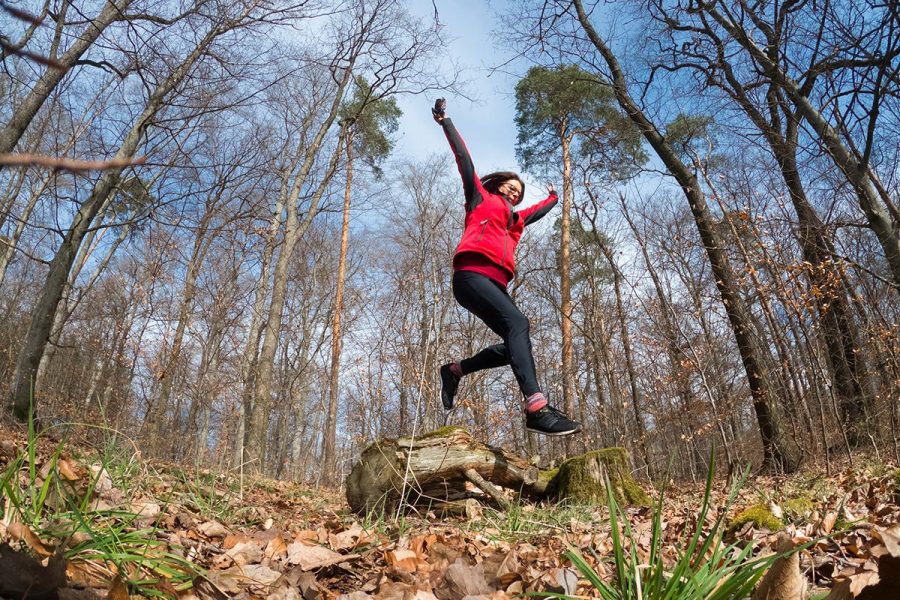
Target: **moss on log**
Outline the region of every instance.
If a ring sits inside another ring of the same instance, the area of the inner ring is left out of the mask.
[[[607,498],[604,475],[608,478],[612,486],[613,495],[618,503],[625,505],[650,505],[650,499],[639,485],[634,481],[628,468],[628,461],[626,449],[618,447],[595,450],[573,458],[562,463],[553,481],[554,492],[557,498],[584,504],[591,503],[606,504]]]
[[[594,451],[568,460],[557,469],[539,470],[524,458],[477,441],[465,429],[458,427],[445,427],[416,438],[386,439],[378,440],[365,449],[345,481],[346,496],[351,509],[358,513],[381,512],[394,509],[400,501],[425,506],[463,499],[472,494],[466,489],[474,484],[485,492],[490,500],[502,509],[506,504],[496,486],[533,500],[566,500],[578,503],[606,504],[604,474],[610,479],[617,501],[626,504],[649,504],[649,499],[633,479],[627,466],[627,453],[622,447]]]
[[[735,532],[747,523],[751,522],[757,527],[764,528],[773,531],[779,531],[784,529],[784,525],[783,521],[774,515],[766,504],[758,504],[749,507],[737,514],[727,526],[727,532]]]

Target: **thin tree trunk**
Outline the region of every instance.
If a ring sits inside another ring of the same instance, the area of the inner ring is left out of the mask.
[[[647,446],[647,433],[643,418],[644,411],[642,404],[641,392],[638,384],[626,314],[622,293],[622,282],[624,277],[616,261],[612,250],[600,234],[594,218],[588,217],[591,223],[594,241],[608,262],[613,275],[613,284],[616,304],[616,308],[630,388],[634,421],[638,436],[641,456],[646,466],[649,479],[653,479],[652,465]],[[588,184],[585,188],[596,208],[597,200]]]
[[[39,190],[31,194],[27,203],[22,213],[17,220],[16,225],[11,237],[4,237],[0,236],[0,287],[3,284],[8,267],[12,260],[18,246],[18,243],[37,202],[43,192],[49,183],[50,179],[46,178]]]
[[[600,424],[606,424],[605,415],[608,413],[610,401],[607,391],[608,387],[604,383],[602,374],[603,370],[601,354],[602,353],[601,344],[597,339],[596,333],[590,336],[589,341],[591,353],[590,368],[594,380],[597,405],[597,417]],[[591,316],[591,322],[595,323],[602,318],[594,307]],[[600,447],[606,446],[602,432],[595,440],[596,444]],[[605,433],[606,428],[601,426],[596,428]],[[596,325],[592,325],[592,330],[596,331],[598,329]],[[592,305],[596,307],[596,303]]]
[[[343,308],[343,299],[349,236],[349,227],[353,170],[352,139],[352,129],[349,129],[346,143],[347,169],[342,219],[341,238],[332,329],[332,344],[329,395],[325,432],[324,457],[324,468],[328,478],[327,484],[337,483],[334,478],[337,473],[335,452],[339,393],[340,360],[342,343],[341,320]]]
[[[680,400],[683,414],[694,404],[694,396],[691,386],[689,373],[684,361],[687,357],[680,342],[680,333],[674,322],[674,310],[664,290],[657,271],[652,262],[645,243],[630,215],[624,195],[620,194],[619,197],[622,213],[641,250],[647,270],[655,289],[660,308],[661,326],[663,336],[666,342],[666,353],[674,381],[676,394]]]
[[[272,264],[279,232],[281,228],[287,191],[285,188],[276,198],[261,258],[260,275],[257,283],[248,332],[241,363],[241,397],[238,406],[237,422],[234,435],[234,452],[232,458],[232,467],[237,468],[244,463],[248,432],[247,419],[252,413],[252,409],[259,353],[259,347],[263,330],[262,324],[268,298]]]
[[[575,415],[575,376],[573,356],[573,341],[572,326],[573,310],[571,296],[571,244],[570,237],[572,202],[574,193],[571,170],[571,136],[567,129],[567,123],[564,119],[559,128],[559,134],[562,147],[563,175],[563,196],[561,222],[560,261],[561,327],[562,347],[562,386],[564,411],[569,415]],[[565,442],[566,452],[570,455],[575,453],[574,439],[570,437]]]
[[[160,385],[159,395],[144,423],[145,427],[150,426],[150,445],[155,445],[159,451],[164,452],[171,448],[172,437],[164,435],[165,430],[171,431],[177,421],[178,410],[174,414],[172,423],[167,423],[166,415],[169,407],[169,402],[180,360],[185,334],[196,294],[196,283],[210,243],[206,238],[209,220],[213,216],[209,210],[199,224],[185,274],[175,331],[171,337],[171,347],[162,364],[160,373],[157,375]]]
[[[624,397],[617,378],[610,349],[611,335],[607,333],[607,325],[605,319],[599,317],[596,322],[599,344],[600,358],[602,365],[602,370],[606,378],[606,383],[609,390],[608,423],[607,431],[611,433],[611,437],[607,438],[605,445],[618,445],[625,431],[621,408]]]
[[[212,379],[218,368],[225,331],[223,310],[214,310],[208,319],[209,331],[201,356],[197,377],[183,434],[176,450],[180,449],[182,455],[189,457],[194,456],[196,465],[202,464],[207,447],[207,438],[203,428],[208,427],[209,409],[213,402],[215,386]],[[225,305],[224,301],[216,304],[217,308]]]
[[[622,294],[621,286],[623,277],[610,248],[601,240],[599,235],[595,235],[595,240],[608,262],[613,273],[613,283],[616,305],[616,309],[623,346],[626,369],[629,379],[634,421],[639,438],[639,445],[642,458],[648,470],[648,475],[652,480],[653,474],[652,465],[647,447],[646,430],[643,420],[643,411],[641,393],[638,384],[627,321]]]

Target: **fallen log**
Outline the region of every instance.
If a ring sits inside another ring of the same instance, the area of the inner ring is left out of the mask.
[[[604,504],[606,500],[605,478],[609,478],[617,501],[627,504],[649,504],[649,499],[634,481],[627,466],[627,454],[623,448],[611,448],[594,451],[565,461],[558,469],[540,470],[526,459],[500,448],[480,443],[461,427],[445,427],[415,438],[380,439],[364,450],[345,482],[346,496],[351,509],[361,514],[394,510],[401,501],[415,506],[435,506],[472,496],[471,488],[477,488],[502,511],[509,506],[509,497],[517,495],[530,500],[567,500],[578,503]]]

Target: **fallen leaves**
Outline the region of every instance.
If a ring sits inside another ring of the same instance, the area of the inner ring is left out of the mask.
[[[256,563],[259,563],[263,557],[263,551],[258,544],[252,541],[248,541],[237,544],[225,553],[228,556],[239,566]]]
[[[884,545],[887,552],[893,557],[900,558],[900,523],[887,528],[876,527],[872,536],[880,541]]]
[[[130,597],[125,583],[120,575],[117,575],[110,586],[107,597],[107,600],[129,600]]]
[[[48,548],[28,526],[18,522],[13,522],[7,526],[7,534],[11,539],[24,542],[26,545],[41,557],[47,557],[52,555],[53,551]]]
[[[776,552],[782,554],[790,552],[788,556],[781,556],[774,562],[759,584],[752,596],[752,600],[804,600],[807,596],[807,582],[800,569],[800,555],[792,550],[797,546],[787,534],[782,533],[778,537]]]
[[[308,545],[302,541],[290,544],[287,548],[287,564],[298,565],[305,571],[317,569],[347,561],[358,557],[360,555],[342,555],[322,546],[314,545]]]
[[[551,508],[524,505],[516,530],[510,516],[493,513],[470,498],[461,503],[472,508],[460,517],[407,516],[402,531],[396,523],[380,522],[377,529],[365,526],[342,513],[343,499],[324,489],[313,494],[293,484],[267,481],[243,488],[243,496],[228,488],[223,477],[207,474],[202,482],[204,493],[218,508],[200,507],[177,488],[186,478],[158,476],[153,481],[130,490],[120,489],[103,466],[84,467],[61,454],[54,465],[61,480],[75,487],[93,484],[93,505],[138,514],[137,524],[153,524],[160,550],[177,554],[206,570],[204,577],[195,577],[192,591],[178,593],[181,600],[220,600],[234,596],[284,600],[456,600],[497,600],[550,591],[578,597],[596,597],[596,593],[561,556],[567,545],[591,551],[590,563],[605,581],[614,576],[598,556],[607,557],[612,550],[605,508],[553,518]],[[810,544],[806,550],[776,563],[753,598],[771,600],[802,597],[802,587],[816,586],[819,597],[830,591],[830,600],[900,599],[900,508],[892,488],[876,477],[832,478],[833,490],[815,495],[801,511],[775,493],[761,500],[758,490],[783,490],[786,481],[757,478],[738,501],[744,505],[761,503],[787,523],[784,540]],[[668,493],[662,518],[664,540],[660,550],[664,557],[673,557],[678,537],[695,526],[698,490],[686,484]],[[115,564],[83,557],[69,563],[61,577],[96,590],[98,595],[118,600],[129,572],[119,573]],[[11,540],[37,557],[47,559],[59,546],[90,543],[92,539],[86,530],[60,540],[40,529],[12,521],[0,525],[0,541]],[[652,510],[631,508],[626,515],[636,535],[636,555],[646,557],[650,543]],[[734,534],[736,543],[752,545],[756,553],[772,546],[775,536],[749,523]],[[19,571],[49,568],[22,554],[31,562]],[[50,473],[50,453],[41,458],[41,473]],[[8,557],[10,546],[0,546],[0,560],[22,560]],[[8,563],[0,562],[0,585],[5,582],[3,574]],[[714,511],[707,516],[707,527],[720,515]]]
[[[197,527],[198,531],[208,538],[225,538],[229,533],[228,529],[223,525],[216,521],[206,521]]]
[[[830,512],[828,512],[822,520],[818,528],[822,534],[827,535],[831,533],[837,520],[838,514],[835,510]]]
[[[269,586],[273,584],[281,577],[281,573],[261,564],[253,564],[249,565],[236,565],[224,570],[209,572],[207,579],[222,591],[228,593],[237,593],[248,587]]]
[[[451,600],[468,596],[486,595],[495,591],[490,587],[485,579],[484,568],[482,564],[469,565],[464,559],[459,558],[447,569],[444,575],[443,585],[438,588],[437,596],[439,600]]]

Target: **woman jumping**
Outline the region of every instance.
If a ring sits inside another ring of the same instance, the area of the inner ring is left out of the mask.
[[[518,174],[511,172],[495,172],[479,179],[465,144],[450,119],[445,116],[445,99],[439,99],[432,110],[434,118],[443,128],[455,157],[462,180],[465,198],[465,228],[453,259],[452,290],[458,303],[479,318],[502,339],[503,343],[488,347],[469,358],[443,365],[440,369],[442,384],[441,398],[445,409],[451,410],[460,380],[465,374],[510,364],[525,400],[526,430],[547,435],[562,436],[578,432],[582,426],[550,405],[538,385],[529,332],[529,321],[515,305],[507,291],[507,286],[515,274],[515,250],[524,228],[546,215],[557,203],[557,195],[552,185],[548,185],[549,196],[545,200],[519,211],[512,210],[523,198],[524,184]]]

